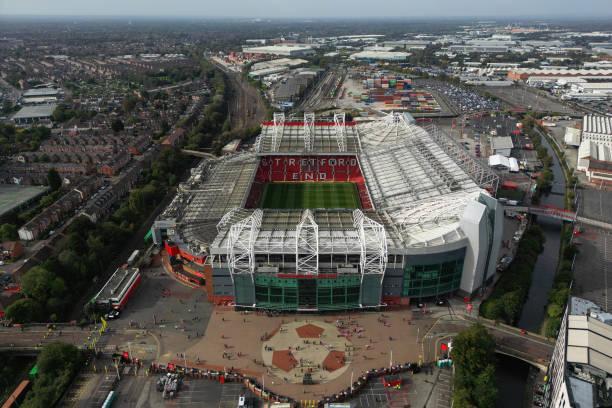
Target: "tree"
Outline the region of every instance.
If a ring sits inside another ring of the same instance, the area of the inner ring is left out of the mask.
[[[5,314],[6,318],[16,323],[21,323],[36,322],[40,320],[42,316],[42,308],[39,302],[30,298],[23,298],[16,301],[7,307]]]
[[[497,392],[493,381],[495,368],[491,363],[494,357],[495,341],[482,325],[477,323],[455,337],[451,356],[455,365],[455,398],[457,406],[470,407],[471,405],[484,408],[493,407],[497,396]]]
[[[495,367],[491,364],[489,364],[482,373],[479,374],[474,383],[474,391],[472,394],[478,408],[494,408],[497,397],[497,389],[494,382],[495,374]]]
[[[31,391],[27,395],[25,400],[20,406],[23,408],[41,408],[53,406],[60,397],[65,389],[76,374],[81,364],[81,353],[75,346],[68,344],[59,342],[55,342],[45,346],[39,355],[36,363],[38,371],[38,376]]]
[[[505,293],[500,299],[500,301],[503,306],[503,311],[507,322],[511,323],[515,321],[522,309],[521,295],[517,291]]]
[[[55,191],[59,189],[62,185],[62,181],[60,176],[58,172],[53,168],[52,168],[48,171],[47,176],[47,181],[52,191]]]
[[[453,341],[452,357],[457,369],[467,375],[478,374],[489,364],[494,354],[495,346],[495,342],[491,335],[486,330],[484,326],[480,324],[474,324],[469,329],[465,330],[455,337]]]
[[[14,240],[18,239],[18,232],[16,226],[13,224],[8,223],[4,223],[0,228],[0,241],[7,241]]]
[[[111,127],[114,132],[118,132],[124,129],[124,124],[122,120],[118,118],[115,118],[111,123]]]
[[[464,388],[459,389],[455,390],[453,398],[453,408],[477,408],[471,401],[469,392]]]
[[[42,303],[46,302],[50,297],[60,297],[65,294],[66,288],[64,281],[49,271],[40,266],[35,266],[26,273],[22,280],[21,290],[28,296]]]

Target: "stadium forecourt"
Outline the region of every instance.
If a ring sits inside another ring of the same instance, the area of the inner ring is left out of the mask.
[[[470,296],[492,279],[501,247],[503,209],[491,195],[497,188],[498,177],[433,124],[418,127],[409,115],[394,113],[368,123],[345,122],[344,113],[316,120],[313,114],[290,120],[276,113],[273,122],[265,123],[252,151],[225,156],[215,160],[204,160],[194,169],[188,181],[180,184],[176,197],[155,222],[152,230],[154,241],[165,246],[164,267],[181,279],[206,287],[208,301],[246,307],[284,310],[315,311],[372,308],[456,294]],[[278,203],[293,201],[293,208],[259,208],[265,191],[278,187],[275,183],[291,183]],[[358,208],[315,208],[335,201],[335,194],[348,194],[345,186],[336,193],[332,183],[352,183],[348,192],[356,197]],[[320,183],[327,196],[311,197],[313,188],[299,189],[310,183]],[[294,209],[301,201],[305,208]]]

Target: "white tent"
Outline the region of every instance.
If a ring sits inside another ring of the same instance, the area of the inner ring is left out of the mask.
[[[519,165],[517,159],[513,157],[511,157],[507,160],[509,160],[509,171],[512,172],[518,172],[519,170]]]
[[[510,168],[510,162],[508,158],[504,156],[498,154],[489,156],[489,166],[492,167],[500,168],[501,167]]]

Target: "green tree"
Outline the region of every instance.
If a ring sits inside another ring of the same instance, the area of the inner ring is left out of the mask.
[[[38,376],[31,391],[27,395],[25,400],[21,405],[22,408],[42,408],[54,406],[57,401],[76,374],[81,365],[81,353],[75,346],[68,344],[59,342],[55,342],[45,346],[39,355],[36,363],[38,370]]]
[[[503,307],[503,312],[506,318],[506,322],[512,322],[516,320],[520,313],[522,309],[522,304],[521,297],[518,291],[513,291],[505,294],[499,299]]]
[[[6,318],[16,323],[21,323],[36,322],[42,319],[43,310],[41,304],[37,301],[31,298],[23,298],[16,301],[7,307],[5,314]]]
[[[495,341],[482,325],[477,323],[454,337],[451,357],[455,365],[455,398],[468,408],[471,404],[481,408],[493,407],[497,391],[493,382],[494,367],[492,363],[494,357]]]
[[[553,303],[548,306],[547,314],[548,313],[549,318],[555,318],[560,316],[563,312],[563,308],[559,304]]]
[[[0,241],[9,241],[18,239],[18,232],[17,227],[13,224],[7,223],[5,223],[0,226]]]
[[[494,382],[495,376],[495,367],[490,363],[475,379],[473,397],[476,403],[476,406],[480,408],[494,408],[497,397],[497,389]]]
[[[40,266],[35,266],[26,273],[22,279],[22,284],[21,289],[24,294],[40,302],[45,302],[52,297],[60,297],[65,294],[66,288],[64,281],[49,271]]]
[[[48,171],[47,176],[47,181],[52,191],[55,191],[59,189],[62,185],[62,181],[60,176],[58,172],[53,168]]]
[[[455,390],[453,398],[453,408],[477,408],[471,401],[471,397],[467,389],[463,388],[460,388]]]

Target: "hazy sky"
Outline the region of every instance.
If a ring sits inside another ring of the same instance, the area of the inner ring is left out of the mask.
[[[10,14],[45,15],[104,15],[155,16],[250,17],[342,17],[355,18],[390,17],[400,18],[421,17],[495,16],[499,18],[516,16],[544,18],[549,17],[612,17],[612,0],[411,0],[216,0],[11,0],[0,0],[0,16]]]

